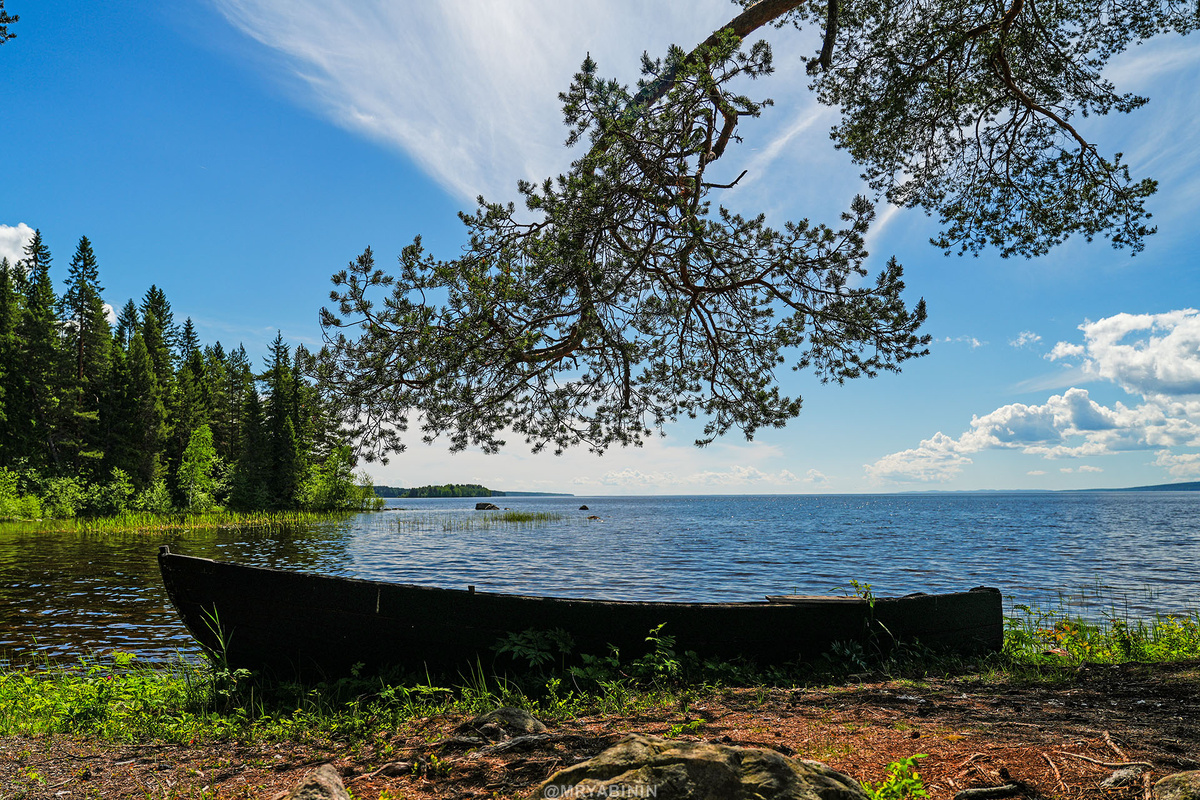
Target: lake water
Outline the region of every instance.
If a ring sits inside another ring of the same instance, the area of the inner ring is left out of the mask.
[[[136,535],[22,534],[0,529],[0,653],[18,661],[34,656],[73,659],[86,652],[131,651],[151,661],[198,652],[165,597],[154,560],[160,542],[178,552],[249,564],[391,581],[529,594],[620,599],[747,601],[769,594],[841,594],[852,579],[871,584],[879,596],[997,586],[1011,603],[1058,606],[1063,595],[1100,594],[1086,612],[1147,616],[1157,612],[1191,612],[1200,607],[1200,492],[684,497],[495,497],[501,507],[561,514],[560,520],[533,526],[482,526],[473,499],[392,500],[388,511],[271,534],[239,531]]]

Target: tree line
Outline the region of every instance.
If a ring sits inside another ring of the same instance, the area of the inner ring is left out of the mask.
[[[130,510],[165,513],[174,510],[204,511],[223,506],[237,510],[332,509],[360,507],[374,497],[373,490],[355,485],[353,451],[324,390],[304,377],[310,356],[301,345],[292,350],[279,334],[271,344],[263,372],[255,372],[243,346],[227,352],[220,342],[202,346],[190,317],[178,326],[164,291],[152,284],[138,305],[130,298],[111,323],[103,301],[97,260],[87,236],[81,238],[68,266],[63,294],[57,294],[51,276],[52,255],[38,230],[16,263],[0,258],[0,517],[108,515]]]
[[[445,498],[468,497],[488,497],[505,496],[505,492],[493,490],[481,485],[473,484],[446,484],[444,485],[432,485],[410,488],[383,486],[375,486],[374,491],[380,498]]]

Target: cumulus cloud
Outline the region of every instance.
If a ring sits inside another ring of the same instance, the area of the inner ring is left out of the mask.
[[[1079,326],[1085,340],[1083,346],[1059,342],[1051,352],[1050,358],[1082,357],[1085,371],[1115,383],[1129,393],[1150,398],[1200,395],[1200,311],[1191,308],[1160,314],[1119,314],[1093,322],[1087,321]]]
[[[1175,454],[1167,452],[1159,452],[1154,463],[1157,466],[1164,467],[1171,476],[1178,478],[1193,478],[1200,477],[1200,453],[1191,453]]]
[[[1009,344],[1014,347],[1021,348],[1033,345],[1042,340],[1041,336],[1031,331],[1021,331],[1015,339],[1010,340]]]
[[[18,223],[15,227],[0,223],[0,258],[8,258],[11,264],[22,258],[25,246],[31,241],[34,235],[34,229],[24,223]]]
[[[1038,404],[1010,403],[983,415],[973,417],[967,430],[956,438],[940,432],[911,449],[890,454],[865,467],[867,474],[877,480],[900,482],[944,482],[954,478],[971,462],[970,455],[987,450],[1013,450],[1045,458],[1094,457],[1134,450],[1159,450],[1157,464],[1176,476],[1200,474],[1200,454],[1171,452],[1183,448],[1200,447],[1200,311],[1187,309],[1159,314],[1121,314],[1080,325],[1084,343],[1058,342],[1047,357],[1052,359],[1081,358],[1084,374],[1114,383],[1143,402],[1132,404],[1117,402],[1110,406],[1099,404],[1086,389],[1073,387]],[[1059,471],[1098,472],[1103,468],[1087,465]],[[1045,474],[1040,470],[1028,474]]]
[[[955,440],[939,431],[932,438],[922,441],[917,447],[885,456],[873,464],[864,466],[868,475],[876,479],[901,482],[911,481],[920,482],[945,482],[957,476],[965,465],[973,463],[971,459],[961,453]]]
[[[809,469],[803,479],[804,483],[809,483],[817,485],[824,485],[828,483],[829,479],[827,475],[816,469]]]

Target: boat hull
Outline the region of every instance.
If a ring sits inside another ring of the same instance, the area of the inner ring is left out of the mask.
[[[572,636],[575,654],[606,654],[613,645],[625,656],[636,657],[646,652],[646,633],[662,624],[662,634],[674,637],[676,652],[694,651],[705,658],[732,659],[743,657],[763,665],[812,660],[829,651],[833,642],[856,641],[889,647],[896,639],[971,654],[998,650],[1004,637],[1000,591],[983,587],[966,592],[877,600],[872,606],[862,599],[775,598],[771,601],[739,603],[626,602],[512,595],[360,580],[246,566],[174,554],[163,545],[158,560],[168,595],[191,633],[207,651],[218,654],[231,667],[273,673],[279,677],[331,677],[347,674],[357,666],[373,671],[393,667],[436,673],[464,671],[477,663],[490,668],[496,656],[494,646],[511,632],[564,630]]]

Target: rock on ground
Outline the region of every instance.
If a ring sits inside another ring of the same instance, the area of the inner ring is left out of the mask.
[[[1154,800],[1200,800],[1200,770],[1189,771],[1177,773],[1164,777],[1155,784],[1153,792]]]
[[[477,717],[459,726],[457,733],[479,732],[493,741],[514,736],[541,733],[548,731],[546,725],[536,718],[527,710],[513,707],[502,707]]]
[[[1100,783],[1100,788],[1108,790],[1115,789],[1140,783],[1141,776],[1143,771],[1142,767],[1121,768],[1114,772]]]
[[[336,769],[331,764],[324,764],[311,772],[305,780],[284,796],[284,800],[351,800],[351,796],[346,789]]]
[[[867,796],[855,780],[819,762],[786,757],[772,750],[670,740],[633,733],[619,743],[589,760],[557,772],[539,787],[534,797],[553,800],[557,798],[654,797],[658,800],[867,800]]]

